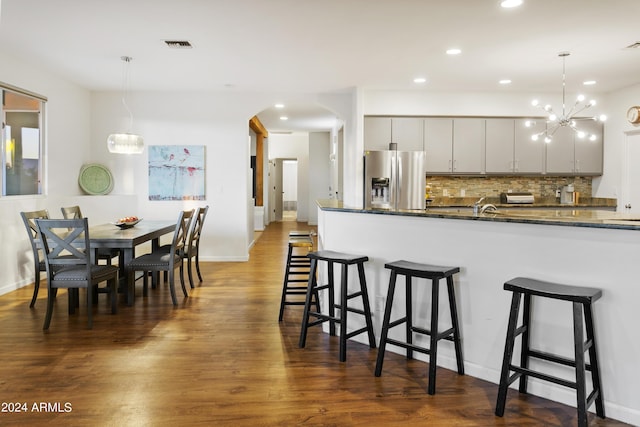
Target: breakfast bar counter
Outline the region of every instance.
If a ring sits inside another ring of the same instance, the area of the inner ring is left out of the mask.
[[[370,256],[365,269],[376,335],[379,339],[390,273],[384,267],[385,263],[401,260],[461,267],[455,282],[466,374],[498,384],[511,294],[502,288],[505,281],[519,276],[572,285],[601,288],[604,296],[593,306],[606,412],[608,417],[640,426],[640,402],[636,387],[640,377],[637,361],[640,355],[640,342],[638,338],[640,285],[635,267],[640,255],[640,218],[605,210],[589,209],[499,209],[494,213],[476,214],[469,207],[428,209],[419,211],[391,211],[351,208],[332,200],[318,201],[318,248]],[[571,318],[563,301],[535,300],[533,306],[532,344],[542,351],[555,352],[567,357],[573,355]],[[563,387],[531,379],[529,393],[575,406],[575,394]],[[427,305],[430,295],[418,285],[413,296],[417,322],[426,322],[428,318]],[[438,347],[439,365],[456,370],[454,346],[446,342]],[[571,378],[574,370],[564,367],[549,366],[548,373]],[[404,293],[397,293],[394,304],[402,312]],[[416,337],[416,345],[427,344],[424,337]],[[387,351],[403,352],[399,347],[388,346]],[[447,327],[448,317],[443,315],[442,326]],[[544,323],[544,333],[535,326]]]

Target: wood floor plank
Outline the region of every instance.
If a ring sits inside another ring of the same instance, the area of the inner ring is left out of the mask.
[[[66,294],[60,291],[49,331],[42,331],[47,291],[42,292],[34,309],[29,309],[32,287],[26,287],[0,297],[0,398],[5,403],[27,403],[27,412],[0,412],[0,425],[133,426],[286,426],[290,425],[331,426],[390,426],[423,425],[450,426],[564,426],[576,424],[575,408],[510,391],[504,419],[494,416],[497,385],[439,368],[436,396],[426,394],[428,364],[387,353],[382,377],[374,377],[376,351],[355,342],[348,343],[348,361],[342,364],[337,360],[338,341],[311,327],[305,349],[298,348],[302,306],[287,306],[283,322],[277,321],[289,230],[310,228],[301,222],[270,223],[252,248],[249,262],[201,263],[204,281],[174,308],[164,283],[143,298],[140,288],[133,308],[120,301],[118,314],[112,316],[104,294],[95,308],[93,330],[87,330],[84,307],[76,315],[68,315]],[[599,419],[590,414],[591,426],[621,426],[620,422]],[[42,402],[47,412],[35,411]]]

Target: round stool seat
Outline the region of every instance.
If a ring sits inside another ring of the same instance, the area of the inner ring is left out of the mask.
[[[417,277],[434,279],[435,278],[445,278],[461,271],[459,267],[438,266],[427,264],[419,263],[403,260],[385,263],[385,268],[396,270],[398,274],[409,275]]]
[[[310,252],[308,255],[309,258],[318,260],[329,261],[344,264],[355,264],[365,262],[369,260],[368,256],[355,255],[346,253],[339,252],[328,250],[323,250],[319,251]]]

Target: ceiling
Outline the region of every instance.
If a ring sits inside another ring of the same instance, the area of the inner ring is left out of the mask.
[[[570,50],[567,60],[567,91],[582,91],[582,80],[597,80],[597,84],[588,88],[588,94],[605,93],[640,83],[640,50],[626,47],[640,41],[640,0],[527,0],[516,9],[501,9],[498,0],[171,0],[0,0],[0,51],[46,69],[93,91],[120,90],[122,86],[122,55],[132,56],[130,90],[223,91],[282,93],[283,110],[268,109],[258,115],[269,132],[328,129],[336,117],[308,103],[286,103],[297,94],[334,93],[352,88],[439,91],[480,91],[549,92],[561,90],[562,63],[557,53]],[[169,49],[164,40],[188,40],[192,49]],[[444,52],[453,46],[462,49],[461,55],[449,56]],[[414,77],[426,77],[427,83],[416,85]],[[513,80],[510,85],[498,85],[500,78]],[[285,123],[279,119],[283,112],[290,118]]]

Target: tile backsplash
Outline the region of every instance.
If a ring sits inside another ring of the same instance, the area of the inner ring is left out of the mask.
[[[499,197],[500,193],[515,192],[529,192],[538,197],[555,197],[556,190],[565,185],[573,184],[576,192],[588,197],[592,196],[592,177],[551,177],[495,176],[472,177],[454,176],[427,176],[427,185],[431,185],[431,196],[436,197]]]

